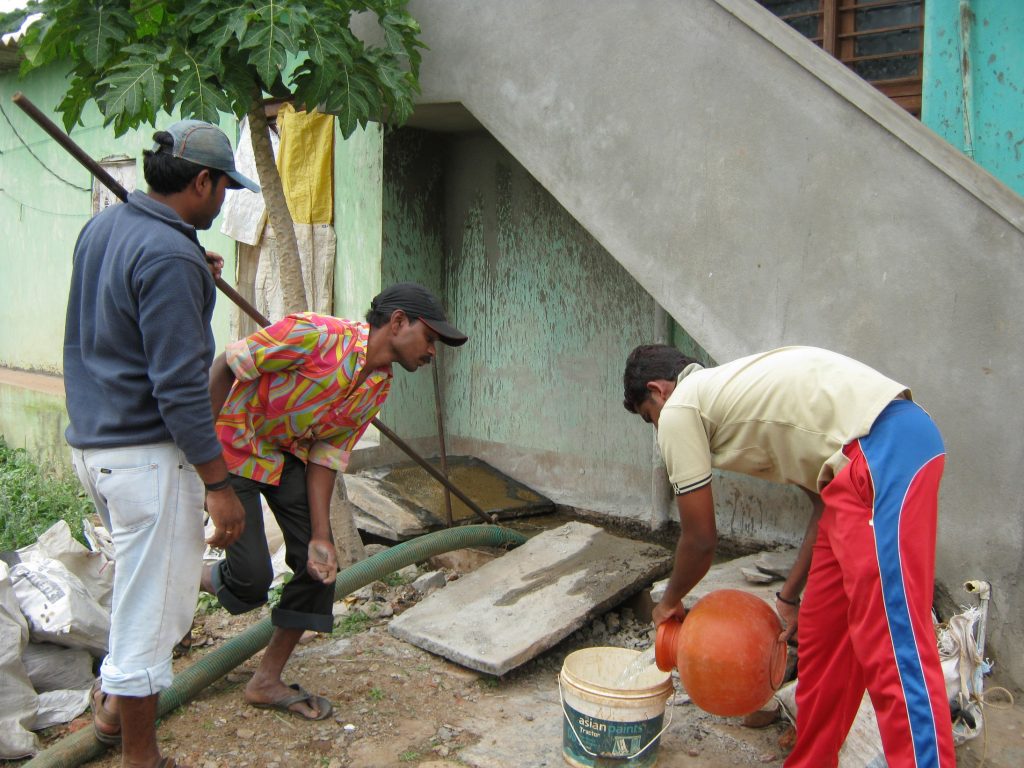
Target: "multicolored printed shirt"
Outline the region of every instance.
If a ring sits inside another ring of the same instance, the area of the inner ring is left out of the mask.
[[[359,387],[354,386],[365,363],[369,324],[311,313],[291,315],[226,347],[226,360],[237,379],[215,423],[230,473],[273,485],[279,485],[285,452],[337,471],[346,469],[353,448],[388,396],[393,373],[389,366],[371,371]]]

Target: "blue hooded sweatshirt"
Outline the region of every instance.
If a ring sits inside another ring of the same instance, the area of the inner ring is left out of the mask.
[[[65,437],[71,446],[84,449],[122,447],[173,441],[193,465],[214,459],[222,452],[215,433],[208,389],[208,372],[216,348],[210,324],[217,289],[194,230],[175,211],[138,190],[130,194],[125,204],[109,207],[85,224],[76,244],[66,322],[63,361],[69,425]]]

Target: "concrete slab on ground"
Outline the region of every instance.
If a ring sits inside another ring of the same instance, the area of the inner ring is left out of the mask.
[[[408,462],[369,469],[344,477],[348,499],[355,507],[356,526],[365,532],[393,541],[403,541],[445,526],[446,505],[444,487],[417,464]],[[465,456],[448,456],[448,476],[452,483],[487,514],[495,516],[499,520],[554,512],[554,504],[550,500],[477,458]],[[451,499],[453,523],[457,524],[482,522],[472,510],[453,495]],[[438,460],[429,461],[440,469]]]
[[[743,574],[744,569],[756,570],[762,573],[766,570],[761,566],[770,559],[774,570],[780,570],[780,563],[788,562],[791,566],[797,552],[795,548],[772,550],[770,558],[765,557],[769,553],[761,552],[714,565],[704,577],[683,600],[685,608],[690,609],[702,597],[713,591],[721,589],[737,589],[748,592],[763,599],[773,607],[775,603],[775,593],[783,582],[781,578],[769,583],[751,583]],[[651,597],[657,603],[663,595],[668,579],[664,579],[655,583],[651,588]]]
[[[525,544],[452,583],[391,621],[388,628],[392,635],[465,666],[493,675],[502,675],[547,650],[595,616],[608,610],[647,585],[671,566],[671,553],[663,547],[613,536],[601,528],[581,522],[572,522],[535,536]]]

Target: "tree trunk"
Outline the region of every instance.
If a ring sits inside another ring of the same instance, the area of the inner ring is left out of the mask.
[[[281,289],[287,313],[302,312],[308,309],[299,253],[291,216],[287,204],[281,180],[274,157],[265,113],[261,100],[256,100],[248,113],[248,118],[255,162],[270,222],[276,238],[276,248]]]

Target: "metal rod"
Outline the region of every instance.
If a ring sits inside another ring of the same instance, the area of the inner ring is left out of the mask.
[[[488,515],[474,502],[453,484],[438,470],[421,457],[416,454],[411,447],[407,444],[392,431],[377,419],[374,419],[372,423],[390,440],[406,453],[429,474],[447,488],[469,508],[487,523],[493,523],[494,519]]]
[[[127,190],[27,98],[20,91],[13,94],[12,101],[61,146],[87,169],[116,196],[123,201],[129,196]],[[446,488],[454,494],[487,523],[495,522],[483,510],[417,453],[395,433],[374,417],[371,423],[383,434]],[[265,327],[272,323],[246,300],[229,284],[221,278],[215,278],[217,286],[231,301],[256,322]]]
[[[439,349],[431,365],[435,400],[435,408],[438,432],[439,451],[441,470],[445,477],[449,477],[449,472],[447,460],[442,401],[439,381],[440,373],[439,369],[441,357]],[[452,524],[452,507],[450,491],[445,487],[444,497],[445,505],[445,516],[446,526],[450,528]]]

